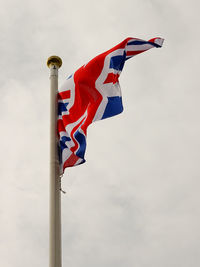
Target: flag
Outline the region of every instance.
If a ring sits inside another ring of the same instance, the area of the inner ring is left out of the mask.
[[[126,60],[136,55],[146,51],[154,47],[161,47],[163,43],[163,39],[159,38],[154,38],[147,41],[135,38],[127,38],[119,44],[107,51],[97,56],[81,67],[73,74],[67,78],[63,85],[59,88],[58,95],[58,119],[57,124],[59,144],[60,163],[61,173],[63,173],[65,168],[78,165],[84,163],[85,159],[87,128],[92,122],[114,116],[122,112],[123,110],[121,93],[121,89],[118,80]]]

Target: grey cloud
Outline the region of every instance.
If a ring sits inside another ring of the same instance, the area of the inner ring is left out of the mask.
[[[122,266],[153,267],[198,266],[200,262],[199,243],[199,225],[200,221],[198,192],[200,171],[199,166],[199,94],[198,67],[199,63],[198,44],[199,5],[197,1],[170,1],[166,2],[154,1],[102,1],[98,3],[88,0],[80,2],[46,1],[3,1],[0,12],[1,48],[1,98],[0,103],[1,135],[1,162],[0,171],[2,185],[0,191],[0,221],[1,225],[0,238],[0,251],[1,265],[6,267],[27,265],[32,266],[43,266],[48,264],[48,223],[49,127],[49,71],[46,65],[46,59],[53,54],[63,57],[63,65],[60,71],[60,83],[71,73],[94,56],[113,46],[128,36],[146,39],[159,35],[166,39],[162,49],[155,49],[127,61],[120,79],[123,94],[124,112],[120,116],[96,123],[88,129],[87,163],[81,166],[67,170],[63,178],[63,188],[68,193],[62,196],[63,244],[63,266]]]

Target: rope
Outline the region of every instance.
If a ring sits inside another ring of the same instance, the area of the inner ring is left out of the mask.
[[[65,193],[67,192],[62,189],[61,180],[63,176],[63,175],[62,173],[59,177],[60,181],[60,190],[63,194],[67,194]]]

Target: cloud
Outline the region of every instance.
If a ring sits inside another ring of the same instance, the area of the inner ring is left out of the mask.
[[[105,1],[97,3],[88,0],[83,2],[43,1],[4,1],[0,10],[1,50],[1,97],[0,102],[1,134],[1,164],[0,171],[1,177],[0,202],[1,229],[0,250],[1,264],[6,267],[27,265],[31,266],[48,265],[48,207],[49,145],[49,71],[45,63],[50,55],[55,54],[62,57],[63,65],[60,71],[60,83],[77,68],[93,57],[113,46],[128,36],[146,39],[159,35],[166,39],[162,49],[155,49],[127,61],[120,79],[123,94],[124,112],[119,117],[95,123],[88,130],[87,164],[67,170],[63,178],[63,188],[68,193],[62,196],[63,244],[63,265],[78,266],[166,266],[198,266],[200,262],[199,255],[199,213],[198,209],[199,197],[199,125],[198,38],[196,27],[199,22],[198,3],[171,1],[163,3],[159,1]]]

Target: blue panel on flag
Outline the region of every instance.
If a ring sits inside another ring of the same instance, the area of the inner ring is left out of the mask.
[[[84,158],[84,156],[86,148],[86,139],[84,135],[78,131],[76,131],[74,135],[75,139],[77,140],[79,144],[79,148],[77,152],[76,153],[77,156],[81,158]]]
[[[67,111],[67,107],[68,103],[64,103],[60,102],[58,104],[58,115],[62,115],[63,110],[64,111]]]
[[[159,45],[153,42],[144,41],[136,40],[131,42],[130,42],[126,45],[130,46],[128,45],[143,45],[148,44],[149,46],[149,44],[154,46],[157,47],[161,47]]]
[[[109,117],[114,116],[122,112],[123,111],[122,98],[118,96],[114,96],[116,97],[108,97],[108,102],[104,113],[102,119],[108,118]]]
[[[125,52],[124,55],[120,55],[111,57],[110,62],[110,68],[117,69],[115,70],[120,70],[120,72],[123,68],[125,61]]]
[[[144,41],[136,40],[131,42],[130,41],[127,45],[129,46],[130,45],[141,45],[148,44],[148,42]]]
[[[60,142],[60,146],[62,152],[65,148],[67,148],[66,142],[71,140],[71,138],[64,136],[62,138],[61,136]]]
[[[64,149],[68,148],[66,144],[67,141],[71,141],[71,138],[64,136],[62,136],[59,141],[58,149],[59,153],[58,152],[59,156],[59,161],[61,164],[62,160],[62,153]]]

